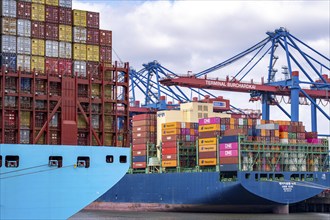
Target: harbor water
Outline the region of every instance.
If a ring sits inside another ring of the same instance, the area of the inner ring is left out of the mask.
[[[129,220],[138,219],[143,220],[147,219],[168,220],[193,220],[197,219],[218,220],[263,220],[267,219],[272,220],[312,220],[330,220],[330,213],[303,213],[281,214],[255,214],[247,213],[249,214],[219,213],[208,213],[174,212],[134,212],[104,211],[99,211],[83,210],[68,219],[70,220],[113,220],[111,219],[120,220],[131,219]]]

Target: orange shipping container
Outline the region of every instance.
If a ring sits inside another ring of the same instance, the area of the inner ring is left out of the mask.
[[[205,159],[199,159],[199,166],[211,166],[216,165],[217,161],[217,159],[215,158],[209,158]]]
[[[288,139],[288,132],[279,132],[279,138],[282,139]]]
[[[199,152],[205,152],[216,151],[217,149],[217,145],[201,145],[203,146],[199,146]]]
[[[166,123],[162,124],[162,128],[167,129],[174,129],[181,128],[181,122],[169,122],[171,123]]]
[[[162,129],[162,135],[178,135],[182,132],[181,131],[180,129]]]
[[[207,125],[199,125],[198,130],[200,132],[216,131],[220,131],[220,124],[209,124]]]
[[[162,161],[162,167],[176,167],[177,165],[177,160],[165,160],[167,161]]]
[[[199,146],[206,145],[216,145],[217,143],[217,138],[202,138],[204,139],[199,139]]]

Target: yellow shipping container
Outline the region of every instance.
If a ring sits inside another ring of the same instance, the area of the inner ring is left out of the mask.
[[[112,116],[103,116],[105,117],[104,120],[104,129],[110,129],[110,130],[114,129],[113,118]]]
[[[31,20],[41,21],[45,21],[45,5],[43,4],[36,4],[32,3],[31,10]]]
[[[252,119],[248,119],[248,126],[252,126],[253,124],[253,120]]]
[[[162,129],[172,129],[181,128],[181,122],[170,122],[168,123],[163,123],[162,125]]]
[[[72,41],[72,26],[68,25],[64,25],[60,24],[59,27],[59,41],[73,42]]]
[[[216,131],[220,131],[220,124],[209,124],[207,125],[199,125],[198,130],[200,132]]]
[[[110,133],[105,133],[104,143],[106,146],[110,146],[113,145],[113,134],[112,133],[108,134]]]
[[[261,136],[264,137],[266,136],[266,129],[261,129]]]
[[[94,96],[100,96],[100,85],[98,84],[92,84],[92,88],[91,95]]]
[[[85,62],[86,58],[86,44],[82,44],[74,43],[73,48],[73,59],[76,60],[84,60]]]
[[[59,0],[46,0],[45,3],[46,4],[48,5],[59,6]]]
[[[86,27],[87,25],[87,12],[82,10],[73,10],[73,25],[75,26],[79,26]]]
[[[282,139],[288,139],[288,132],[279,132],[279,138]]]
[[[81,114],[78,115],[78,120],[77,127],[83,129],[83,128],[87,128],[87,124],[85,119],[83,115]]]
[[[216,165],[217,161],[217,159],[215,158],[209,158],[205,159],[199,159],[199,166],[209,166]]]
[[[179,129],[162,129],[162,134],[163,136],[168,135],[177,135],[181,133],[181,130]]]
[[[275,137],[279,137],[279,132],[280,134],[279,130],[275,130]]]
[[[230,124],[232,125],[237,124],[236,121],[238,121],[234,118],[230,118]]]
[[[31,68],[32,72],[34,70],[38,73],[40,74],[44,74],[45,72],[45,58],[41,56],[32,56],[31,59]]]
[[[217,145],[201,145],[203,146],[199,146],[199,152],[212,152],[217,151]]]
[[[20,114],[20,127],[23,128],[30,127],[31,115],[31,113],[29,112],[25,112],[21,111]]]
[[[32,0],[32,3],[45,4],[45,0]]]
[[[176,167],[177,165],[177,160],[169,160],[165,161],[162,161],[162,167]]]
[[[217,143],[217,138],[202,138],[200,139],[199,140],[199,146],[206,145],[216,145]]]
[[[32,52],[31,50],[32,54],[32,55],[43,56],[45,56],[45,41],[41,39],[32,39],[31,42]]]
[[[99,46],[95,45],[87,45],[87,61],[90,61],[99,62]]]
[[[235,125],[233,124],[231,124],[229,125],[230,129],[235,129]]]

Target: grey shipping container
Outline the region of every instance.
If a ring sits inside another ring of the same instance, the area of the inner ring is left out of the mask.
[[[59,118],[58,113],[55,113],[52,118],[50,122],[50,126],[53,127],[58,127],[58,122]]]
[[[22,19],[17,19],[17,34],[18,36],[31,37],[31,22],[30,20]]]
[[[85,78],[86,76],[86,62],[84,61],[74,61],[74,69],[73,67],[74,75],[75,75],[79,77],[81,77]]]
[[[1,12],[1,16],[10,17],[16,17],[17,3],[17,1],[15,0],[3,0],[1,1],[2,3]]]
[[[31,39],[27,37],[17,37],[17,53],[20,54],[31,55]]]
[[[16,36],[4,35],[2,35],[1,38],[1,53],[16,53]]]
[[[31,56],[29,55],[17,55],[17,70],[20,70],[26,72],[30,72],[31,64]]]
[[[49,57],[58,57],[59,53],[59,48],[58,41],[56,41],[46,40],[46,56]]]
[[[62,58],[68,59],[72,59],[72,43],[66,42],[59,42],[59,57]]]
[[[72,0],[59,0],[59,6],[62,7],[72,8]]]
[[[20,143],[23,144],[29,144],[30,142],[30,130],[22,130],[21,128],[20,133]]]
[[[73,41],[76,43],[86,43],[87,35],[87,29],[84,27],[74,27],[73,30]]]
[[[99,129],[99,124],[100,126],[99,119],[99,115],[92,115],[92,119],[91,117],[92,121],[91,119],[92,127],[95,129]]]
[[[17,27],[16,22],[17,24],[16,18],[6,17],[2,17],[1,20],[1,34],[8,35],[16,35],[17,32],[16,31]]]
[[[17,57],[16,53],[0,53],[0,67],[5,66],[7,70],[16,71],[16,61]]]
[[[260,129],[271,130],[277,130],[279,129],[279,125],[277,124],[259,124],[261,125],[256,125],[256,129]]]

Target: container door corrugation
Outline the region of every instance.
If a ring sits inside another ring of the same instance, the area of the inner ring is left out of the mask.
[[[59,0],[45,0],[45,3],[46,5],[59,6]]]
[[[4,67],[8,70],[15,71],[16,69],[16,61],[17,57],[16,53],[0,53],[0,66],[6,66]]]
[[[63,76],[72,76],[72,61],[69,59],[59,59],[58,68],[59,70],[59,74]]]
[[[16,51],[16,37],[14,36],[6,35],[2,35],[1,38],[1,53],[16,53],[17,49]]]
[[[48,56],[45,60],[45,69],[46,75],[55,76],[59,75],[58,74],[58,59],[56,58],[48,58]]]
[[[58,23],[59,19],[59,11],[58,7],[53,6],[49,5],[46,5],[45,10],[45,21],[47,22],[54,23]]]
[[[76,60],[81,60],[86,61],[86,55],[87,53],[86,48],[86,44],[80,44],[74,43],[73,48],[73,59]]]
[[[8,35],[16,35],[17,31],[16,33],[17,25],[16,18],[4,17],[2,18],[1,19],[1,26],[2,24],[1,30],[1,34]]]
[[[12,17],[16,17],[17,8],[17,4],[16,0],[2,0],[1,3],[2,3],[1,8],[1,16]]]
[[[64,25],[60,24],[59,27],[59,40],[61,41],[72,42],[72,26],[68,25]]]
[[[86,11],[78,10],[73,10],[73,25],[75,26],[86,27],[87,23],[86,25],[87,21],[86,21],[87,19],[87,13]]]
[[[97,29],[91,28],[87,28],[87,37],[86,41],[88,45],[89,44],[99,45],[99,30]]]
[[[70,6],[70,8],[60,7],[59,8],[59,24],[64,24],[72,26],[72,11]]]
[[[68,59],[72,59],[72,44],[68,42],[59,42],[59,57],[62,58]]]
[[[93,45],[87,45],[87,61],[90,61],[99,62],[99,46]]]
[[[27,37],[17,37],[17,53],[20,54],[31,55],[31,39]]]
[[[112,31],[106,30],[100,30],[100,45],[105,46],[112,46]]]
[[[17,4],[17,18],[27,19],[31,19],[31,2],[23,1],[18,1]]]
[[[78,43],[86,43],[87,37],[87,29],[84,27],[74,27],[73,30],[73,42]]]
[[[86,78],[86,62],[84,61],[74,61],[74,69],[73,67],[74,75],[75,75],[79,77]]]
[[[59,6],[61,7],[72,8],[72,0],[59,0]]]
[[[34,69],[37,73],[41,74],[44,74],[45,72],[44,73],[45,67],[45,60],[43,56],[32,56],[31,59],[31,68],[32,72]]]
[[[99,29],[99,13],[97,12],[89,12],[88,10],[87,15],[87,27],[91,28],[95,28]]]
[[[58,40],[59,38],[59,28],[58,24],[50,23],[45,23],[45,39],[50,40]]]
[[[17,70],[23,71],[26,72],[30,72],[31,60],[31,56],[29,55],[17,55]]]
[[[32,55],[43,56],[45,56],[45,41],[41,39],[32,39],[31,42],[32,51]]]
[[[46,40],[46,56],[49,57],[59,57],[59,46],[57,41]]]
[[[31,21],[29,20],[21,19],[17,19],[17,34],[18,36],[31,37]]]
[[[32,3],[31,14],[31,20],[38,21],[45,21],[45,5],[43,4],[38,4]]]
[[[45,23],[43,22],[36,21],[32,21],[31,24],[31,37],[33,38],[44,39],[45,35]]]

